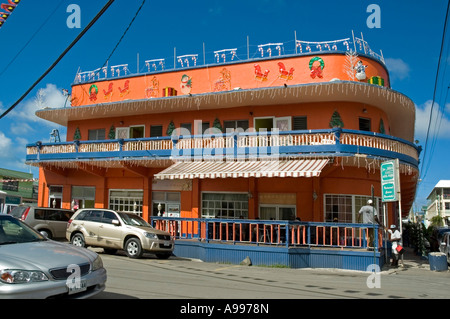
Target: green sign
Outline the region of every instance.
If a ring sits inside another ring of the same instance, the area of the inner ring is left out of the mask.
[[[398,160],[393,160],[391,161],[382,162],[380,170],[381,174],[382,201],[385,202],[398,201],[399,185],[398,171],[399,167]]]

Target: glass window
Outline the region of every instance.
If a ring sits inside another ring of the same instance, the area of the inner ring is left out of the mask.
[[[112,212],[108,211],[104,211],[103,214],[102,221],[103,223],[112,224],[113,219],[114,220],[118,220],[117,216]]]
[[[105,140],[105,129],[94,129],[92,130],[88,130],[88,140]]]
[[[325,197],[325,222],[331,222],[354,223],[358,222],[359,212],[361,207],[367,204],[367,200],[371,198],[370,196],[350,195],[331,194],[327,194]],[[383,215],[380,209],[382,207],[382,203],[380,198],[375,198],[375,207],[378,212],[379,221],[383,223]]]
[[[163,126],[161,125],[152,125],[150,128],[150,137],[159,137],[163,136]]]
[[[131,212],[140,215],[142,214],[143,204],[143,191],[137,190],[110,190],[109,209],[119,212]]]
[[[202,217],[205,218],[231,218],[231,219],[243,217],[244,218],[248,218],[248,194],[220,193],[202,193]]]
[[[143,138],[145,133],[145,127],[143,126],[131,126],[130,129],[129,138]]]
[[[249,126],[249,121],[247,120],[234,120],[232,121],[224,121],[224,127],[225,133],[239,129],[240,131],[244,131],[248,130]]]

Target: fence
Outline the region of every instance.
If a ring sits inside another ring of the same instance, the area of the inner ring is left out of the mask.
[[[153,226],[158,229],[167,231],[176,239],[191,239],[209,242],[218,242],[234,244],[276,245],[290,247],[300,246],[357,249],[368,248],[369,237],[373,230],[377,235],[374,239],[374,246],[381,248],[383,241],[383,230],[376,225],[366,224],[336,223],[261,220],[229,219],[170,218],[169,218],[153,216],[152,221]]]

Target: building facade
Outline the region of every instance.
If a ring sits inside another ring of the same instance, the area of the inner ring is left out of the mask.
[[[31,144],[27,146],[27,163],[40,168],[38,205],[49,206],[54,202],[65,208],[92,207],[134,212],[149,220],[153,216],[170,216],[186,218],[269,219],[326,222],[358,223],[358,211],[374,193],[377,208],[383,212],[381,200],[380,165],[385,160],[400,159],[401,210],[406,215],[413,203],[418,175],[419,148],[414,143],[415,105],[408,97],[390,88],[389,74],[381,56],[374,53],[362,39],[353,38],[322,43],[296,43],[297,54],[283,55],[276,47],[260,46],[261,57],[250,60],[233,61],[233,52],[217,51],[217,64],[198,65],[196,56],[178,57],[179,66],[169,70],[164,69],[164,60],[147,60],[148,73],[128,75],[126,65],[78,74],[72,87],[70,107],[40,110],[36,113],[38,117],[67,127],[66,142]],[[389,223],[393,222],[399,207],[396,203],[390,203],[387,208]]]
[[[442,218],[445,225],[450,225],[450,180],[440,180],[435,186],[427,198],[428,204],[425,217],[429,222],[434,216],[439,216]]]

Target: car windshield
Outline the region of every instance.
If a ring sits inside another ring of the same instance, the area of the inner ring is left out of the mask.
[[[123,221],[126,225],[135,226],[139,226],[152,227],[151,225],[139,216],[131,213],[122,213],[124,212],[120,213],[119,214]]]
[[[38,241],[45,241],[46,238],[30,227],[17,219],[10,216],[0,216],[0,245],[23,243]]]

